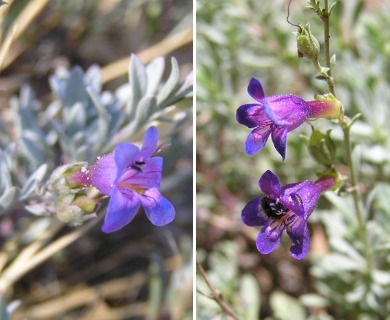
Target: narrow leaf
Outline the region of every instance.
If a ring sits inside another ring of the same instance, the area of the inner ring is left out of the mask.
[[[167,81],[159,93],[157,97],[157,103],[158,105],[170,96],[172,93],[177,87],[179,80],[179,69],[178,64],[175,58],[172,58],[171,63],[172,67],[170,75]]]

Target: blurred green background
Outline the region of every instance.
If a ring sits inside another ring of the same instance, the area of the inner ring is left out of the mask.
[[[256,77],[262,82],[266,96],[291,93],[312,101],[315,95],[329,92],[326,82],[315,79],[317,74],[309,59],[298,58],[295,37],[296,28],[286,22],[288,0],[265,1],[237,0],[213,1],[197,0],[197,7],[197,199],[197,259],[203,266],[210,280],[241,319],[388,319],[389,309],[390,262],[385,248],[390,242],[388,232],[390,217],[390,134],[389,130],[390,116],[390,1],[338,1],[331,18],[331,53],[335,55],[334,74],[337,98],[343,103],[347,115],[351,117],[360,112],[363,116],[352,128],[353,156],[358,174],[358,187],[373,247],[374,270],[367,271],[350,195],[344,193],[339,196],[329,192],[322,198],[310,219],[311,243],[310,254],[302,261],[295,261],[289,254],[290,244],[287,237],[283,238],[282,245],[269,255],[262,255],[256,250],[255,241],[259,230],[245,226],[241,221],[241,211],[247,201],[260,194],[258,183],[260,176],[268,169],[278,174],[282,185],[303,180],[316,180],[316,173],[324,169],[312,159],[301,136],[310,136],[311,127],[308,123],[288,134],[287,155],[284,163],[274,148],[270,139],[262,151],[252,156],[245,154],[244,141],[251,130],[235,122],[235,112],[240,105],[255,102],[246,92],[250,77]],[[198,272],[197,279],[197,304],[199,319],[224,319],[221,308],[207,295],[211,292]],[[305,8],[306,1],[292,1],[290,9],[290,21],[304,25],[309,22],[323,49],[323,24],[315,13]],[[342,132],[338,126],[326,120],[315,120],[311,125],[322,130],[333,129],[331,135],[337,146],[337,171],[348,176],[344,155]],[[325,64],[323,51],[320,63]]]

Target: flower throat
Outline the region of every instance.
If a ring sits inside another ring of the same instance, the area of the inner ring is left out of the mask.
[[[288,208],[285,208],[283,204],[275,200],[268,197],[263,197],[261,200],[261,207],[264,213],[270,218],[275,220],[279,219],[286,214],[289,210]]]

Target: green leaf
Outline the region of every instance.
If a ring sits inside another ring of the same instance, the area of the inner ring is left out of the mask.
[[[85,105],[81,102],[75,102],[75,104],[63,110],[63,115],[66,132],[68,136],[72,136],[75,134],[80,131],[85,130],[86,124],[86,109]]]
[[[17,201],[19,196],[19,192],[18,188],[14,187],[9,187],[11,188],[6,189],[4,193],[1,195],[0,200],[0,214],[5,212],[11,208]]]
[[[160,57],[155,59],[148,64],[146,68],[148,83],[146,93],[145,95],[148,96],[155,95],[160,84],[163,74],[165,66],[165,62],[164,58]]]
[[[179,80],[179,69],[178,64],[175,58],[171,58],[171,65],[172,67],[170,75],[167,81],[162,88],[159,93],[157,97],[157,105],[159,105],[165,100],[174,92],[177,87]]]
[[[77,66],[71,72],[68,79],[66,80],[66,84],[64,92],[64,96],[63,99],[65,107],[73,107],[75,103],[80,102],[78,103],[86,104],[88,100],[88,97],[85,90],[84,74],[81,68]]]
[[[324,308],[328,306],[329,304],[328,300],[325,298],[317,294],[313,294],[312,293],[308,294],[305,294],[300,296],[299,298],[302,303],[307,307],[312,308]]]
[[[357,263],[356,260],[352,260],[351,258],[346,256],[343,254],[334,253],[330,253],[322,260],[322,264],[321,267],[329,272],[338,272],[345,271],[349,272],[354,271],[363,271],[365,268],[365,263]]]
[[[21,88],[20,96],[19,100],[15,97],[11,99],[10,103],[13,110],[15,114],[16,121],[15,122],[16,135],[21,136],[24,130],[31,130],[40,134],[41,130],[38,124],[36,116],[33,110],[38,108],[39,106],[36,100],[35,94],[31,87],[27,85],[23,85]]]
[[[333,70],[336,64],[336,54],[333,54],[330,60],[330,69]]]
[[[137,123],[141,126],[147,121],[154,112],[156,107],[156,98],[154,97],[144,97],[139,103],[139,105],[137,109],[136,118]]]
[[[241,297],[242,301],[239,306],[239,310],[244,310],[239,314],[243,314],[243,319],[257,319],[260,312],[260,306],[261,298],[260,294],[259,285],[255,277],[248,274],[244,274],[241,279],[239,292]]]
[[[273,316],[282,320],[292,320],[290,319],[299,320],[306,320],[306,312],[300,301],[282,292],[278,291],[274,291],[271,295],[270,300],[270,305],[273,311]]]
[[[101,78],[101,74],[100,67],[97,65],[92,65],[86,72],[84,78],[87,85],[87,86],[91,86],[96,92],[100,92],[102,88]]]
[[[129,69],[129,81],[131,89],[131,99],[127,107],[127,111],[130,117],[135,113],[139,102],[143,98],[146,93],[147,87],[147,82],[148,82],[146,69],[144,65],[140,59],[136,55],[132,54],[130,58]]]
[[[21,147],[24,154],[27,158],[32,168],[36,168],[41,164],[45,162],[45,147],[43,142],[41,141],[39,136],[33,132],[29,131],[25,131],[23,136],[21,137],[20,142]]]
[[[48,167],[47,164],[42,164],[27,180],[23,186],[21,190],[21,195],[20,200],[25,200],[36,192],[38,187],[39,187],[38,184],[43,181],[44,178],[47,172]]]
[[[182,100],[186,98],[188,98],[192,96],[193,90],[193,77],[192,73],[188,75],[185,81],[177,91],[175,91],[175,94],[166,100],[164,102],[162,105],[159,105],[159,108],[173,105]]]
[[[377,283],[383,286],[387,286],[390,285],[390,274],[388,270],[384,271],[385,270],[381,270],[375,269],[372,274],[375,281]]]
[[[348,125],[348,128],[351,128],[356,121],[363,116],[361,115],[363,114],[359,113],[355,115],[350,121]]]
[[[97,93],[92,86],[87,87],[87,91],[92,100],[94,105],[98,111],[98,115],[96,133],[96,137],[93,143],[93,149],[95,153],[98,153],[102,146],[105,142],[107,138],[109,129],[110,115],[102,104],[99,97]]]
[[[363,0],[358,0],[358,1],[355,6],[353,11],[352,22],[352,26],[356,24],[358,21],[360,17],[362,12],[363,12],[365,4],[365,1]]]
[[[332,12],[335,7],[338,3],[338,1],[335,1],[335,2],[330,5],[332,6],[330,6],[328,11],[330,16]]]

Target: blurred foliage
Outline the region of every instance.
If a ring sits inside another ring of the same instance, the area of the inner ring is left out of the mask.
[[[245,154],[244,141],[251,130],[235,122],[235,111],[241,105],[253,101],[246,91],[251,76],[261,80],[266,95],[292,93],[307,99],[328,92],[326,82],[316,79],[317,74],[310,61],[297,56],[296,38],[292,33],[298,29],[287,23],[287,1],[243,1],[233,0],[212,2],[200,0],[197,5],[197,246],[202,250],[202,261],[215,286],[239,314],[238,298],[230,298],[232,290],[237,294],[239,286],[249,273],[255,276],[259,290],[253,292],[261,303],[258,318],[288,319],[385,319],[390,312],[389,234],[390,142],[389,128],[390,118],[389,38],[390,8],[389,2],[340,0],[334,8],[331,18],[331,50],[337,98],[343,103],[347,115],[351,117],[360,112],[362,116],[352,128],[353,156],[358,174],[358,189],[370,239],[371,263],[366,260],[348,187],[338,195],[328,192],[310,218],[312,239],[310,256],[298,264],[288,255],[288,239],[283,239],[281,248],[266,256],[261,256],[253,245],[258,231],[242,225],[240,215],[245,203],[259,194],[257,182],[262,173],[268,169],[277,172],[282,184],[305,180],[314,180],[321,167],[311,156],[302,135],[310,136],[312,129],[308,124],[289,134],[286,160],[282,163],[271,142],[259,153],[251,157]],[[289,21],[303,25],[309,22],[323,50],[323,35],[322,22],[313,12],[305,8],[306,1],[292,1]],[[343,174],[349,174],[344,155],[342,130],[327,120],[317,120],[309,123],[324,133],[331,128],[330,137],[334,142],[337,170]],[[224,254],[220,242],[239,247],[238,253],[228,261],[236,268],[234,281],[229,280],[230,274],[226,266],[217,267],[212,264],[213,257]],[[203,319],[212,319],[206,314],[223,314],[214,302],[198,295],[198,307]],[[294,317],[284,310],[295,310]],[[214,278],[215,269],[218,273],[219,280]],[[252,319],[241,313],[243,319]],[[325,60],[322,51],[320,61]]]
[[[12,312],[12,319],[131,319],[156,318],[188,319],[192,317],[192,204],[192,46],[187,39],[172,44],[172,36],[192,27],[192,1],[128,1],[114,0],[101,2],[91,1],[21,1],[17,0],[0,7],[0,67],[2,71],[0,110],[0,319],[7,319]],[[124,141],[139,142],[146,128],[152,125],[158,125],[161,143],[171,145],[161,152],[164,159],[162,191],[173,203],[178,214],[174,222],[165,228],[155,228],[141,215],[121,231],[110,235],[104,234],[95,226],[100,224],[107,201],[99,208],[98,218],[78,228],[67,227],[49,212],[54,200],[47,192],[47,179],[56,167],[76,161],[87,161],[92,164],[97,156],[111,152],[116,144]],[[107,85],[102,82],[103,69],[98,64],[112,64],[128,56],[148,49],[149,55],[146,64],[134,54],[119,77]],[[165,43],[166,58],[153,48],[155,43]]]

